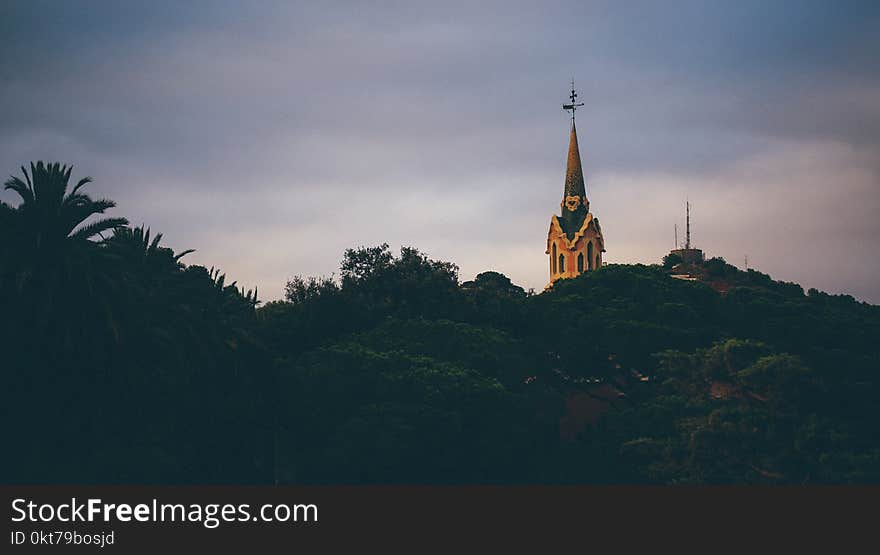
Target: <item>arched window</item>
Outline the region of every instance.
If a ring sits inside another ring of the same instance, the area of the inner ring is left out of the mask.
[[[589,266],[589,270],[593,270],[594,269],[593,262],[593,244],[591,241],[587,243],[587,257]]]
[[[584,272],[584,257],[583,253],[579,253],[577,259],[577,271],[579,274]]]
[[[563,273],[566,271],[565,266],[565,258],[564,254],[559,253],[559,273]]]
[[[557,246],[555,241],[552,246],[551,263],[551,273],[556,275],[557,271]]]
[[[596,256],[595,265],[596,269],[599,269],[601,266],[601,261],[600,256],[598,253]]]

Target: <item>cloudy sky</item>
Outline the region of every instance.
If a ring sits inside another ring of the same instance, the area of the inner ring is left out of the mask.
[[[544,250],[549,220],[561,201],[569,122],[561,107],[573,75],[585,105],[578,113],[579,140],[592,210],[604,225],[608,262],[657,262],[673,245],[673,224],[683,225],[685,199],[691,199],[694,242],[708,253],[770,273],[774,277],[880,304],[880,2],[461,2],[45,2],[30,0],[0,4],[0,173],[10,174],[27,161],[41,159],[74,163],[74,176],[93,175],[92,194],[117,200],[116,214],[164,233],[166,246],[198,249],[186,261],[218,267],[247,287],[259,286],[262,299],[279,298],[289,275],[332,275],[346,247],[384,243],[416,246],[430,256],[459,263],[463,280],[492,268],[526,287],[543,288],[549,275]]]

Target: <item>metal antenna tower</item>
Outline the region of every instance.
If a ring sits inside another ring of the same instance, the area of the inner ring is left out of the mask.
[[[686,243],[685,248],[690,250],[691,246],[690,222],[689,213],[689,201],[686,201]]]

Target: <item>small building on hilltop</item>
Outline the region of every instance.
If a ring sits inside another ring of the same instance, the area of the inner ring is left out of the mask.
[[[670,251],[668,257],[675,263],[682,263],[690,265],[698,264],[702,264],[705,259],[704,254],[702,250],[691,246],[690,220],[689,213],[689,202],[686,202],[686,239],[683,247],[678,244],[677,231],[676,232],[676,248]]]

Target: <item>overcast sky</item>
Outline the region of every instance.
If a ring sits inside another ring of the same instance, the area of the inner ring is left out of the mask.
[[[685,198],[692,202],[693,241],[699,247],[741,267],[747,254],[750,266],[782,279],[880,304],[880,2],[473,2],[129,2],[27,2],[0,3],[0,171],[7,176],[32,159],[73,163],[75,177],[93,175],[92,195],[116,199],[114,213],[164,233],[166,246],[198,249],[185,261],[219,267],[245,287],[259,286],[262,299],[280,298],[288,276],[333,274],[346,247],[384,243],[415,246],[432,257],[458,263],[464,280],[486,270],[502,271],[522,286],[541,289],[549,279],[544,245],[551,215],[560,210],[568,136],[568,115],[560,109],[573,75],[585,106],[578,113],[579,139],[592,212],[602,222],[609,263],[656,262],[673,246],[673,224],[683,226]]]

